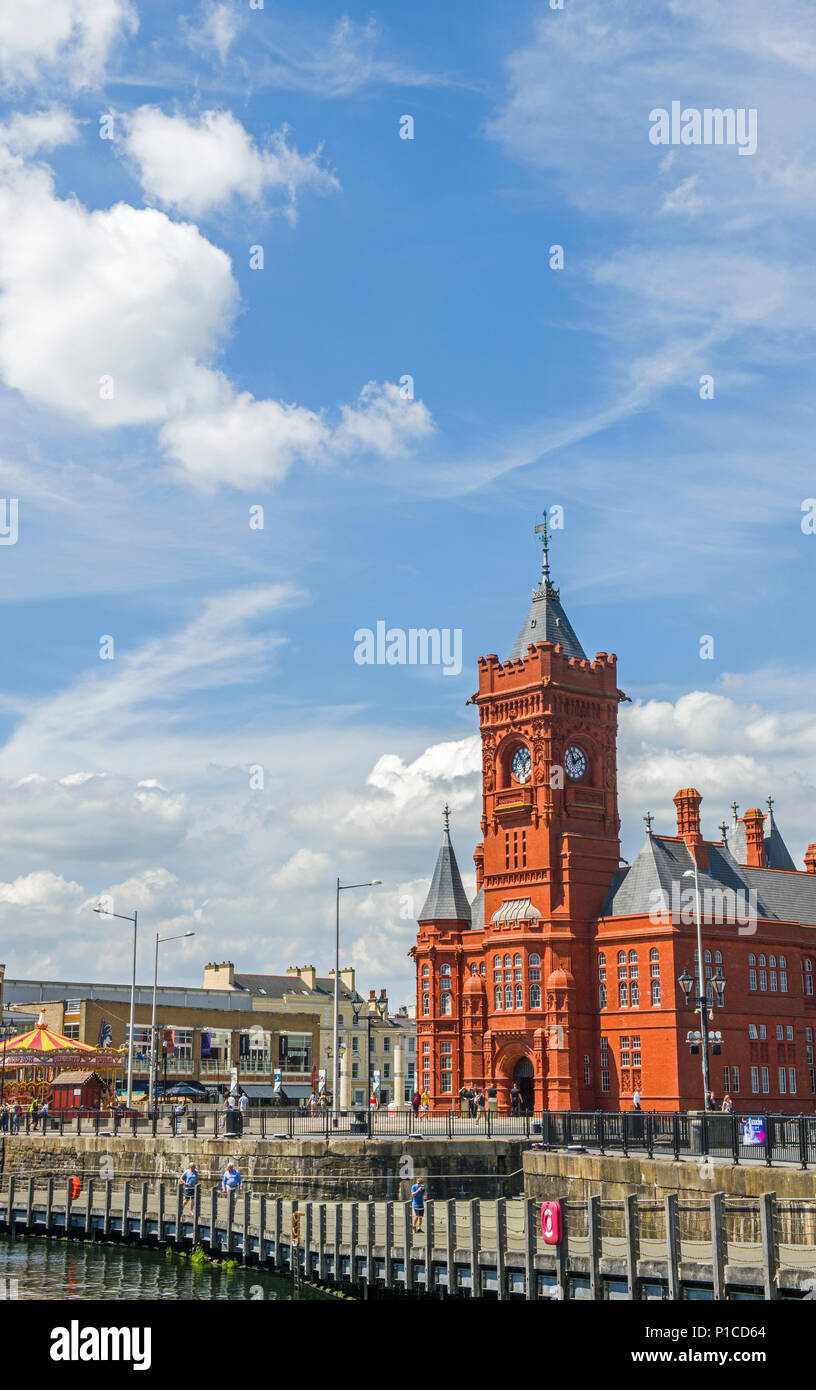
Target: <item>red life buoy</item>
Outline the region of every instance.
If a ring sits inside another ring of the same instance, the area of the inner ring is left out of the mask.
[[[81,1179],[77,1176],[72,1176],[69,1180],[70,1184],[71,1196],[72,1201],[77,1199],[81,1192]]]

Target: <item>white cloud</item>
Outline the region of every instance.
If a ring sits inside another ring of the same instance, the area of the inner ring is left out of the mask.
[[[0,151],[0,371],[6,383],[32,400],[99,427],[158,421],[192,406],[210,406],[225,395],[224,379],[208,365],[237,305],[237,292],[228,257],[199,234],[194,225],[174,223],[158,210],[137,210],[121,202],[108,210],[88,211],[77,200],[56,198],[50,174],[43,167],[26,168],[20,160]]]
[[[304,156],[288,144],[286,127],[271,134],[265,148],[259,148],[241,123],[229,111],[205,110],[196,121],[179,114],[170,116],[153,106],[141,106],[126,122],[125,148],[138,167],[146,197],[168,208],[196,218],[226,207],[236,197],[258,204],[272,191],[285,195],[291,212],[299,191],[306,188],[325,193],[338,187],[336,177],[321,167],[319,151]]]
[[[193,414],[167,422],[160,433],[160,443],[167,456],[179,464],[189,479],[206,486],[224,484],[247,489],[280,481],[295,461],[326,462],[358,452],[393,458],[433,431],[430,413],[422,401],[403,400],[397,384],[368,382],[355,406],[341,406],[339,424],[333,429],[323,415],[299,406],[268,400],[257,400],[248,393],[237,394],[228,405],[213,411]]]
[[[193,49],[200,52],[215,48],[221,63],[225,63],[230,49],[241,27],[241,23],[235,2],[226,4],[221,0],[207,0],[195,21],[187,25],[188,42]]]
[[[68,904],[82,896],[82,887],[74,881],[68,882],[61,876],[45,869],[18,878],[11,883],[0,883],[0,904],[30,908],[48,908]]]
[[[64,108],[53,106],[30,114],[15,113],[9,121],[0,127],[0,143],[13,153],[28,157],[43,149],[50,149],[76,142],[79,136],[79,124],[76,117]]]
[[[46,79],[61,81],[76,89],[92,86],[102,79],[105,66],[115,42],[137,31],[138,25],[137,11],[130,0],[23,0],[23,4],[9,0],[0,9],[0,77],[9,86],[24,86]]]

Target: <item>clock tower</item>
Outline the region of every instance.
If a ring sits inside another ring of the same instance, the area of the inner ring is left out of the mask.
[[[477,850],[484,904],[483,948],[486,967],[487,1023],[483,1046],[484,1075],[494,1080],[500,1095],[515,1083],[534,1108],[577,1109],[592,1105],[593,1093],[583,1061],[598,1048],[593,1025],[595,988],[590,976],[589,939],[619,862],[616,755],[618,691],[615,656],[600,652],[588,659],[550,579],[547,521],[538,530],[543,544],[542,574],[526,618],[507,661],[491,654],[479,660],[479,688],[472,701],[479,709],[483,779],[482,845]]]

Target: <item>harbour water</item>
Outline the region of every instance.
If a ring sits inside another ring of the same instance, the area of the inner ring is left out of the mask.
[[[218,1300],[324,1300],[330,1296],[308,1285],[294,1285],[292,1280],[241,1268],[229,1269],[218,1263],[193,1264],[189,1257],[166,1256],[164,1252],[142,1247],[37,1238],[0,1239],[0,1298],[26,1300],[177,1300],[181,1301]]]

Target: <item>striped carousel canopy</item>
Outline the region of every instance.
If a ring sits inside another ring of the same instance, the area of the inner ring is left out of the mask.
[[[7,1058],[16,1053],[28,1053],[35,1052],[46,1054],[60,1051],[77,1052],[94,1052],[98,1050],[94,1047],[66,1037],[47,1028],[41,1016],[35,1028],[27,1033],[15,1036],[0,1046],[0,1053],[5,1053]]]

